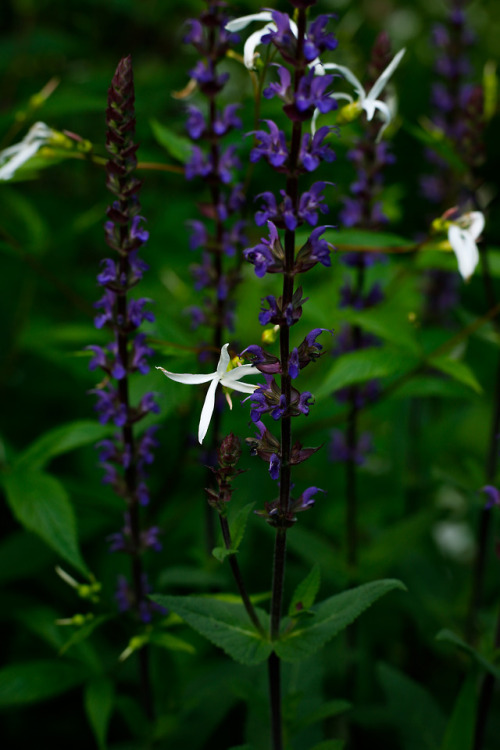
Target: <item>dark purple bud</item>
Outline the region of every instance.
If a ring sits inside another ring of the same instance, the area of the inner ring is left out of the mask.
[[[269,467],[269,471],[270,475],[273,480],[278,480],[280,475],[281,463],[280,459],[278,455],[274,453],[270,459]]]

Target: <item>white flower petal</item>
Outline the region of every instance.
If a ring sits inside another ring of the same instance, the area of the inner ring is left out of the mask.
[[[173,373],[161,367],[157,366],[155,368],[160,370],[170,379],[177,382],[194,385],[208,382],[217,378],[217,373],[201,374],[177,373]]]
[[[202,410],[199,423],[198,438],[201,445],[208,429],[213,412],[215,403],[215,393],[219,380],[213,379],[208,390]]]
[[[448,233],[448,239],[457,259],[459,272],[466,281],[471,276],[479,260],[479,254],[478,249],[470,230],[463,229],[455,224],[450,226]]]
[[[247,27],[251,22],[256,21],[265,21],[267,22],[272,21],[272,13],[269,11],[262,11],[262,12],[245,16],[238,18],[234,19],[227,23],[225,27],[227,31],[233,32],[237,32]]]
[[[399,64],[401,59],[405,53],[405,48],[404,48],[398,52],[393,59],[379,77],[370,90],[369,95],[371,98],[376,99],[380,93],[381,93],[390,77]]]
[[[226,372],[230,361],[230,357],[228,351],[229,343],[227,343],[222,347],[216,373],[219,380]]]
[[[221,379],[222,383],[227,386],[232,382],[239,380],[247,375],[262,374],[255,366],[248,364],[246,365],[241,365],[225,373]]]
[[[36,122],[30,129],[22,141],[7,148],[0,152],[0,162],[3,166],[0,169],[0,180],[10,180],[14,175],[18,168],[31,159],[37,152],[51,137],[53,133],[52,129],[43,122]]]
[[[256,47],[261,43],[261,40],[268,32],[276,29],[275,24],[269,24],[260,30],[255,32],[249,36],[244,45],[244,51],[243,55],[244,59],[244,64],[247,69],[254,69],[254,59]]]
[[[347,67],[333,63],[324,63],[323,66],[325,70],[338,70],[344,77],[355,89],[361,101],[364,101],[366,95],[364,90],[361,84],[355,75]],[[339,95],[335,94],[334,96],[336,97]]]
[[[247,383],[243,383],[238,381],[232,381],[229,383],[223,382],[225,381],[220,381],[223,386],[230,387],[232,390],[247,394],[251,394],[260,386]]]
[[[485,224],[485,219],[483,213],[478,211],[470,212],[467,216],[470,222],[469,224],[468,231],[471,235],[475,241],[481,234],[484,228]]]

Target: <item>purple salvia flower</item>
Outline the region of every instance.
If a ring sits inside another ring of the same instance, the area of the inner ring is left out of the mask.
[[[284,132],[280,130],[274,122],[270,120],[264,120],[269,129],[269,134],[262,130],[252,131],[247,135],[255,135],[255,137],[260,143],[251,150],[250,157],[250,162],[256,162],[263,158],[267,159],[270,165],[274,167],[282,167],[288,159],[288,151]]]
[[[317,130],[313,137],[308,133],[303,134],[299,156],[299,161],[305,170],[309,172],[315,171],[319,166],[321,161],[332,162],[335,158],[335,154],[329,146],[322,143],[331,130],[328,126],[323,126]]]

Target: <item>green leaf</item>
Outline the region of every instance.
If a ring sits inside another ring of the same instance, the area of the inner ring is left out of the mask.
[[[238,510],[230,519],[231,542],[233,550],[238,550],[244,535],[248,518],[255,505],[255,501],[246,505]]]
[[[0,670],[0,708],[8,707],[42,701],[65,692],[83,682],[87,674],[85,669],[78,664],[52,660],[38,660],[7,666]]]
[[[475,727],[478,696],[476,686],[476,675],[471,674],[464,682],[457,699],[451,716],[447,726],[444,738],[440,750],[469,750],[473,745]]]
[[[192,654],[196,653],[195,647],[190,643],[176,636],[174,636],[169,633],[153,633],[150,637],[148,642],[156,646],[172,651],[180,651]]]
[[[86,575],[87,571],[78,547],[75,516],[65,490],[61,483],[54,478],[41,472],[20,471],[12,471],[3,478],[8,502],[16,519],[27,529],[38,535],[59,555],[74,566],[78,571]]]
[[[357,325],[369,332],[391,343],[417,354],[419,353],[419,346],[415,336],[415,329],[409,320],[407,312],[388,303],[365,310],[356,310],[352,308],[340,309],[338,314],[340,319],[353,325]]]
[[[447,642],[452,644],[468,654],[481,668],[490,673],[498,680],[500,680],[500,668],[496,667],[494,664],[454,633],[447,629],[443,629],[436,635],[436,640]]]
[[[211,597],[191,597],[160,595],[151,596],[154,601],[179,615],[191,627],[210,641],[221,648],[236,661],[248,665],[256,665],[267,659],[272,650],[270,642],[264,640],[253,626],[243,605],[225,602]],[[268,621],[268,615],[262,610],[256,609],[257,615],[265,628]]]
[[[99,750],[105,750],[106,746],[106,737],[109,723],[113,709],[114,697],[114,686],[112,681],[104,677],[100,677],[93,680],[86,685],[84,695],[84,700],[85,710],[90,724],[98,745]]]
[[[233,548],[229,549],[222,547],[217,547],[212,550],[212,555],[221,563],[229,556],[237,553],[237,550]]]
[[[320,586],[320,569],[319,565],[315,565],[307,576],[296,588],[292,597],[288,613],[291,618],[298,615],[301,611],[308,610],[313,605]]]
[[[428,375],[415,376],[400,385],[391,393],[391,398],[395,399],[400,398],[418,398],[427,397],[456,398],[473,397],[469,388],[456,381],[439,377]]]
[[[447,356],[429,358],[428,363],[433,367],[448,375],[455,380],[469,387],[477,393],[480,394],[484,391],[472,371],[466,363],[452,359]]]
[[[167,152],[171,156],[175,159],[185,164],[190,159],[192,148],[192,143],[187,137],[181,136],[159,122],[155,119],[151,119],[150,122],[154,137],[157,141]]]
[[[293,725],[294,732],[299,732],[306,727],[346,712],[352,707],[352,704],[347,701],[341,700],[333,700],[323,704],[318,708],[297,721]]]
[[[352,229],[345,229],[328,233],[328,241],[335,245],[343,245],[364,247],[383,250],[390,247],[407,247],[409,250],[415,247],[415,242],[393,233]]]
[[[56,428],[44,434],[28,447],[19,457],[16,462],[16,469],[19,464],[23,464],[23,469],[29,468],[31,470],[42,468],[54,457],[100,440],[110,433],[109,427],[101,425],[94,421],[76,421]]]
[[[394,589],[406,590],[404,585],[400,581],[388,579],[369,583],[334,596],[316,605],[312,609],[315,614],[314,618],[299,621],[296,626],[287,633],[287,629],[292,621],[285,619],[283,623],[283,636],[274,644],[277,655],[285,661],[298,661],[316,652],[329,640],[350,624],[369,607],[382,596]]]
[[[401,750],[439,750],[445,727],[444,718],[438,706],[431,695],[421,686],[397,670],[384,664],[380,664],[378,670],[380,680],[388,701],[391,718],[401,737]]]
[[[342,750],[345,746],[345,740],[339,739],[331,739],[323,741],[318,744],[314,745],[314,747],[310,750]]]
[[[384,347],[372,347],[365,349],[347,353],[339,357],[326,375],[322,384],[316,393],[316,397],[320,398],[347,386],[390,375],[401,374],[413,368],[419,361],[407,355],[403,356],[399,349]]]
[[[94,618],[80,627],[72,626],[76,628],[72,634],[60,649],[59,654],[62,655],[68,651],[73,646],[84,641],[99,627],[111,619],[111,615],[101,615]]]
[[[422,120],[422,124],[426,127],[416,126],[406,120],[403,124],[403,129],[410,133],[413,137],[424,145],[429,147],[442,157],[447,163],[460,173],[466,172],[467,168],[465,164],[456,152],[454,145],[445,135],[441,129],[436,126],[429,120]]]

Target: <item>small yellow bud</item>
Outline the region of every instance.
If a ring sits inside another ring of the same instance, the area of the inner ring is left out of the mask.
[[[356,102],[352,102],[344,106],[339,110],[336,121],[338,125],[346,124],[352,122],[357,119],[360,115],[362,111],[362,106],[357,100]]]
[[[266,328],[262,333],[261,339],[263,343],[274,343],[277,339],[280,330],[278,325],[276,325],[271,328]]]

